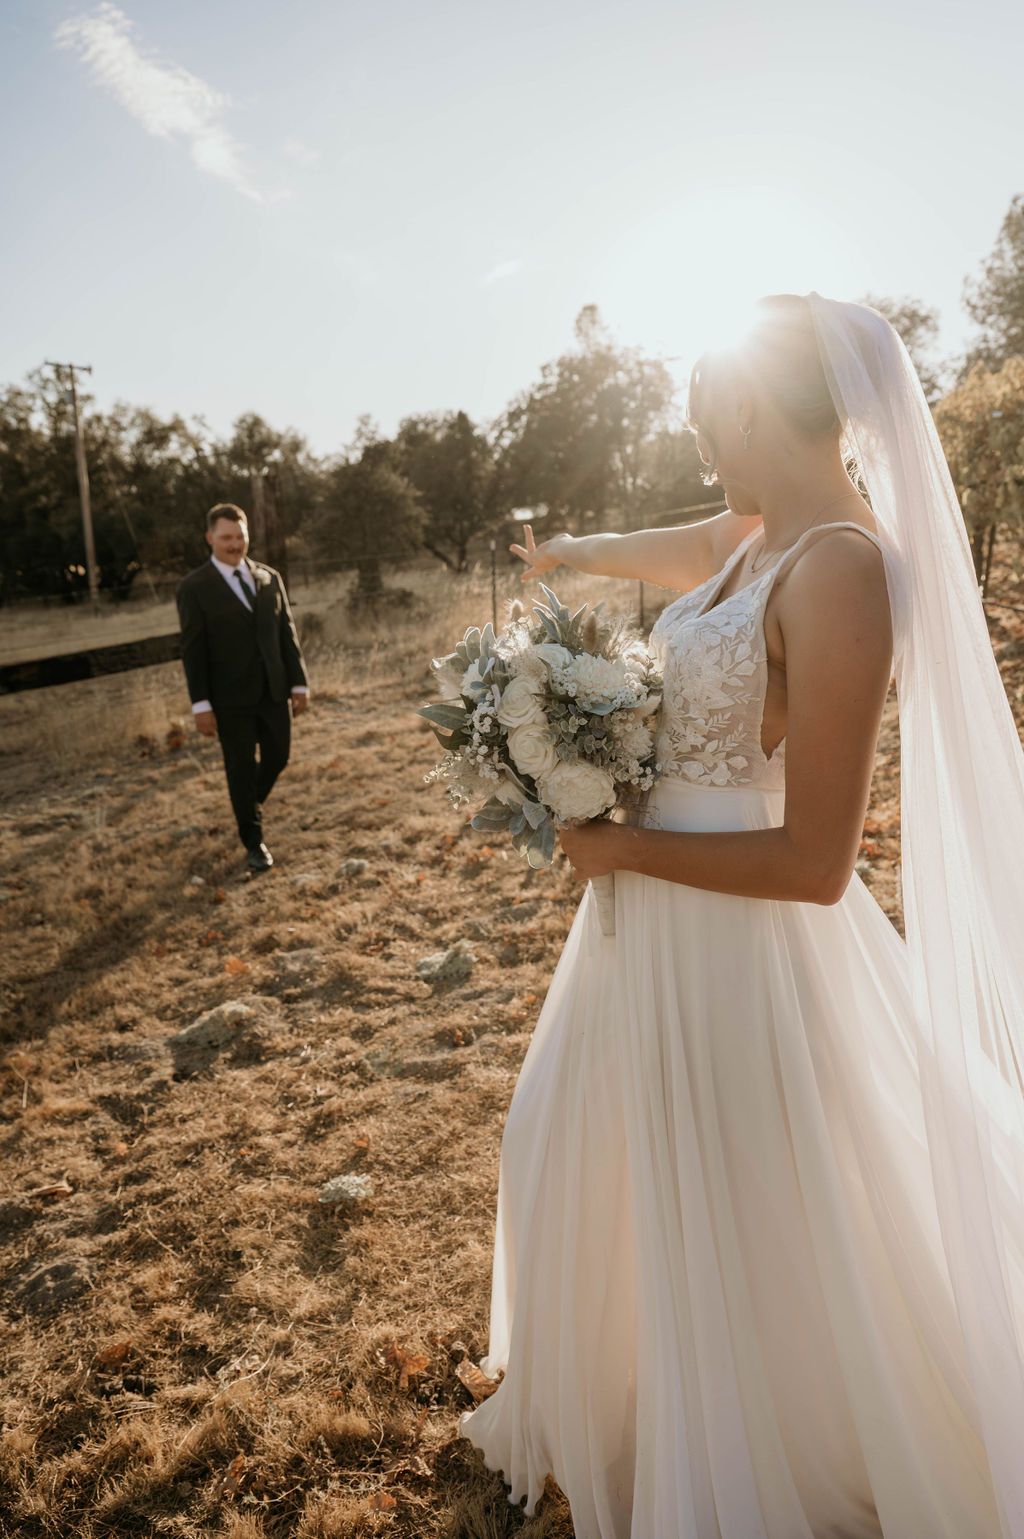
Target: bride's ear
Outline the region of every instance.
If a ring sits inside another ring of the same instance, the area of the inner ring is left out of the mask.
[[[754,398],[748,391],[736,395],[734,406],[737,431],[742,432],[749,429],[752,425],[756,416],[757,408]]]

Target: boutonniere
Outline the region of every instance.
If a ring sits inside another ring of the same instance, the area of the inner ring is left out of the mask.
[[[270,573],[263,569],[254,565],[251,570],[253,578],[258,590],[269,586],[271,581]]]

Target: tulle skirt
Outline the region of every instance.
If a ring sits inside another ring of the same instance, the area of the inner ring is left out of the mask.
[[[505,1373],[497,1393],[463,1418],[461,1430],[532,1512],[550,1472],[569,1500],[578,1539],[999,1539],[999,1519],[939,1231],[921,1105],[904,943],[856,875],[838,905],[745,899],[624,872],[616,873],[616,936],[604,937],[587,887],[556,968],[516,1085],[502,1144],[487,1374]],[[784,793],[746,788],[706,788],[663,778],[650,802],[664,829],[745,829],[782,824]]]

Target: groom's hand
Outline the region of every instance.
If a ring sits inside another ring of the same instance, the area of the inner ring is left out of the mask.
[[[211,738],[217,736],[216,714],[211,710],[196,713],[194,719],[197,731],[204,736]]]
[[[310,696],[308,692],[296,691],[291,694],[292,717],[297,717],[306,711],[309,705]]]

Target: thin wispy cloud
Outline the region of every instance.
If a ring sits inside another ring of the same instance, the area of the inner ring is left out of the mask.
[[[481,287],[487,286],[515,276],[523,269],[524,263],[522,259],[517,258],[501,262],[480,278],[479,282]]]
[[[193,164],[203,173],[220,179],[245,196],[256,201],[264,201],[263,194],[252,185],[242,165],[241,149],[224,124],[224,115],[231,99],[183,67],[145,56],[134,40],[132,21],[112,3],[103,3],[90,13],[67,19],[53,34],[58,45],[71,50],[86,64],[93,76],[148,133],[168,141],[181,141],[186,145]]]
[[[291,136],[284,142],[283,152],[287,157],[303,167],[309,167],[319,159],[319,151],[312,148],[295,136]]]

